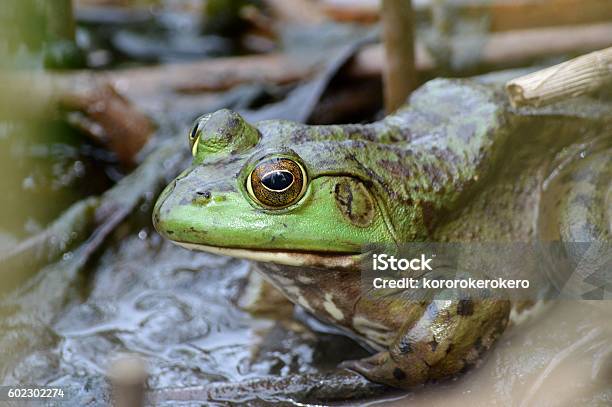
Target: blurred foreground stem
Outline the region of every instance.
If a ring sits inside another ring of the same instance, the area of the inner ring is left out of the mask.
[[[72,0],[1,0],[0,5],[0,66],[20,69],[27,68],[47,68],[58,69],[83,67],[85,63],[85,56],[76,45],[75,36],[75,21]]]

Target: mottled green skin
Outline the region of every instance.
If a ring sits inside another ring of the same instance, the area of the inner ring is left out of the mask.
[[[433,80],[416,91],[405,108],[379,122],[367,125],[313,126],[271,120],[251,126],[234,113],[222,110],[210,116],[200,130],[193,164],[164,191],[155,207],[154,224],[163,235],[175,241],[258,251],[292,251],[317,255],[358,254],[363,244],[423,241],[461,241],[524,242],[534,240],[608,239],[610,232],[612,110],[609,104],[587,100],[540,109],[512,110],[498,87],[465,80]],[[323,319],[352,332],[380,351],[370,358],[346,364],[372,380],[404,388],[452,376],[473,365],[505,329],[511,304],[501,300],[408,302],[396,295],[366,296],[361,292],[359,272],[349,267],[296,267],[270,262],[257,264],[260,271],[291,300]],[[259,159],[272,153],[293,158],[305,166],[310,181],[304,197],[287,209],[271,210],[260,208],[245,191],[246,178]]]

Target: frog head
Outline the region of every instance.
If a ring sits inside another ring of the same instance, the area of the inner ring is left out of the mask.
[[[156,203],[153,218],[156,229],[165,237],[187,248],[286,265],[303,265],[345,266],[354,265],[363,245],[375,242],[394,242],[394,237],[386,207],[364,169],[349,159],[357,145],[335,136],[334,126],[309,126],[283,121],[259,122],[256,128],[236,113],[226,109],[198,118],[188,136],[193,158],[192,165],[167,186]]]

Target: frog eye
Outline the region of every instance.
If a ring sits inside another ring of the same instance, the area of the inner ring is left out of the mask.
[[[306,190],[307,176],[303,166],[290,158],[270,158],[259,163],[250,174],[247,180],[247,190],[250,196],[259,204],[270,209],[282,209],[298,201]]]
[[[188,138],[189,143],[192,154],[195,158],[198,148],[198,143],[200,136],[200,130],[209,119],[211,115],[207,114],[196,119],[196,120],[189,133]]]

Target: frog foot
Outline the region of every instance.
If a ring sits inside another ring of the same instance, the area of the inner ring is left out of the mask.
[[[365,359],[345,362],[341,366],[361,374],[370,380],[395,387],[410,389],[428,382],[447,379],[463,372],[476,364],[484,353],[492,347],[507,325],[510,308],[510,302],[501,300],[488,300],[474,301],[466,299],[457,301],[432,301],[417,323],[408,323],[389,346],[387,351],[383,351]]]

